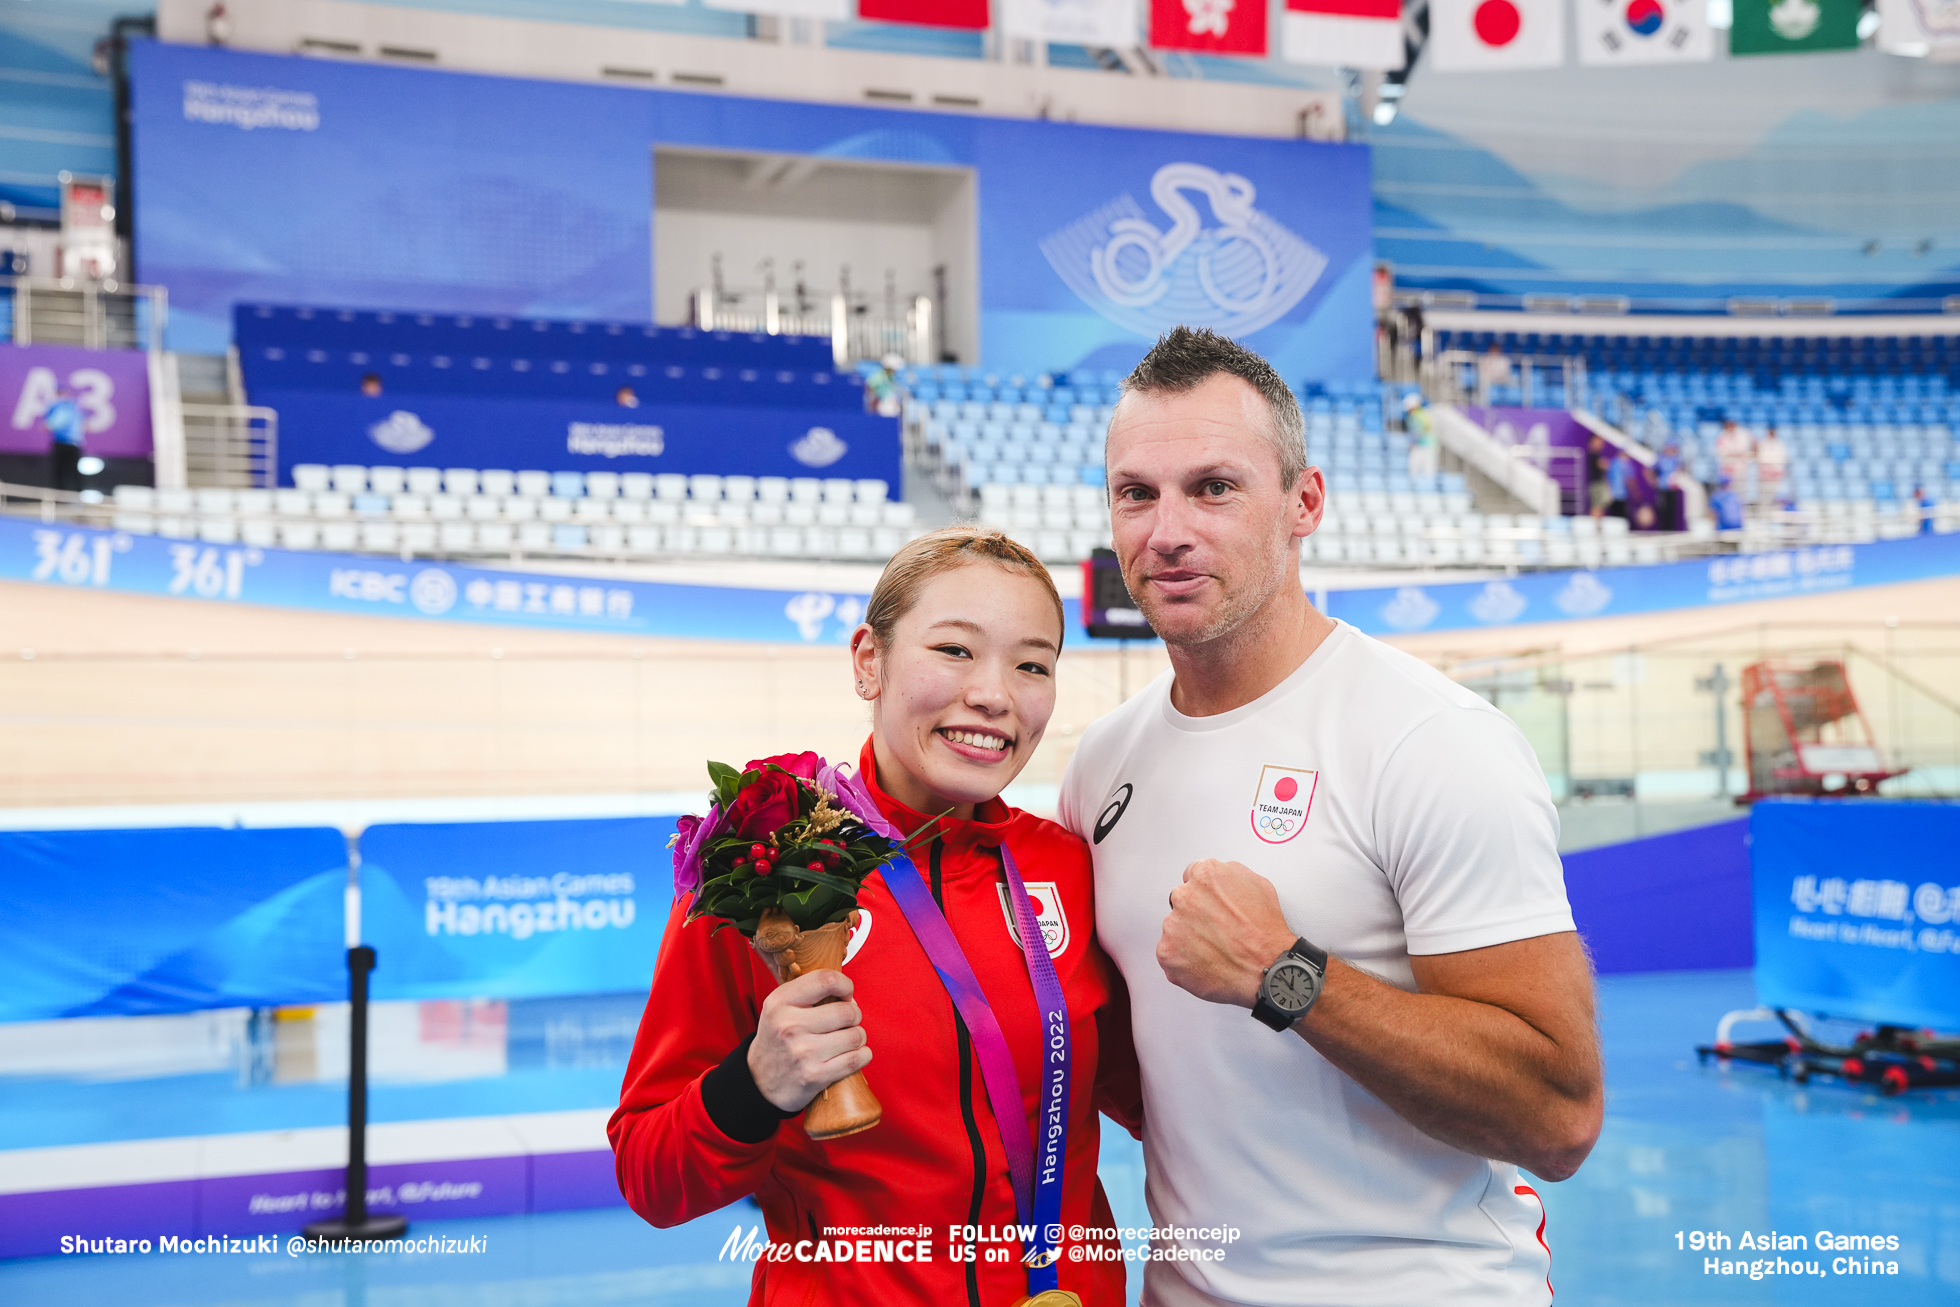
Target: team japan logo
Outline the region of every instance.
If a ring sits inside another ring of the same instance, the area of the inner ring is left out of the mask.
[[[1240,337],[1277,321],[1309,293],[1327,266],[1327,255],[1255,207],[1256,189],[1248,178],[1183,161],[1162,166],[1151,179],[1150,196],[1171,224],[1161,229],[1128,193],[1052,234],[1041,242],[1042,252],[1069,288],[1100,314],[1141,335],[1152,338],[1177,325],[1208,327],[1230,336]],[[1205,197],[1216,225],[1206,226],[1193,194]]]
[[[1057,883],[1029,881],[1024,884],[1048,953],[1052,957],[1058,957],[1067,949],[1070,934]],[[1007,885],[1001,882],[997,887],[1008,929],[1017,946],[1023,946]]]
[[[1250,815],[1253,830],[1259,839],[1270,844],[1283,844],[1295,838],[1306,825],[1317,783],[1317,771],[1289,768],[1269,764],[1263,767]]]

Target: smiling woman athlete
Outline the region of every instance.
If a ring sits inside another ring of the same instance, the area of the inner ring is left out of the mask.
[[[675,1226],[753,1194],[763,1210],[772,1247],[754,1271],[751,1304],[901,1302],[1004,1307],[1036,1292],[1104,1307],[1123,1301],[1124,1264],[1098,1258],[1111,1214],[1096,1175],[1099,1107],[1134,1130],[1141,1116],[1126,999],[1113,969],[1094,941],[1090,865],[1084,844],[1060,826],[1007,806],[998,796],[1032,756],[1053,711],[1063,608],[1048,573],[1029,551],[995,531],[953,526],[912,541],[888,563],[850,645],[857,693],[872,704],[872,730],[858,765],[885,817],[907,837],[909,860],[867,878],[844,970],[811,972],[778,986],[742,935],[705,920],[683,925],[689,901],[674,904],[611,1135],[622,1193],[655,1226]],[[867,1132],[815,1143],[796,1118],[821,1089],[865,1067],[884,1117]],[[1023,1267],[1025,1253],[1047,1260],[1041,1235],[1025,1248],[1008,1229],[1031,1223],[1063,1230],[1050,1271]],[[954,1226],[1005,1236],[967,1259]],[[1037,926],[1038,948],[1024,955],[1014,913]],[[1061,1166],[1042,1167],[1030,1150],[1060,1145]],[[956,1002],[943,975],[978,983]]]

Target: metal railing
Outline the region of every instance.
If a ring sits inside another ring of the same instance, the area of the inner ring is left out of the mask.
[[[896,354],[909,364],[922,365],[939,361],[937,310],[930,296],[918,295],[908,300],[902,313],[876,313],[862,297],[854,299],[840,292],[818,301],[804,296],[786,303],[779,292],[770,288],[755,290],[698,287],[690,299],[692,324],[699,329],[768,334],[828,336],[832,341],[834,359],[840,368],[861,360],[880,360]]]
[[[111,281],[0,276],[0,318],[4,318],[8,337],[15,344],[64,344],[95,348],[132,348],[155,352],[162,349],[167,316],[167,290],[162,287],[125,285]]]
[[[1560,408],[1585,408],[1588,394],[1585,358],[1581,356],[1527,354],[1497,355],[1464,350],[1444,350],[1424,362],[1422,385],[1431,402],[1491,406],[1494,389],[1516,387],[1523,407],[1536,407],[1555,397]]]
[[[277,440],[278,414],[271,407],[185,403],[180,405],[183,424],[186,484],[193,487],[273,489],[278,485]]]

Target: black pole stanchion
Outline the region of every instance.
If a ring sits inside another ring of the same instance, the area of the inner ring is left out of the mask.
[[[398,1215],[371,1215],[367,1210],[366,1126],[367,1122],[367,1055],[369,975],[378,960],[373,947],[361,945],[348,949],[351,1008],[350,1014],[349,1121],[348,1160],[345,1180],[346,1198],[343,1216],[313,1222],[303,1227],[307,1237],[322,1239],[382,1239],[400,1236],[407,1228],[407,1219]]]

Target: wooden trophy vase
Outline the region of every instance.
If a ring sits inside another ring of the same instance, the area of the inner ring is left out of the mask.
[[[855,910],[845,922],[834,922],[815,929],[798,928],[778,908],[764,911],[752,944],[780,983],[814,970],[841,968],[851,932],[859,917]],[[803,1113],[804,1130],[811,1139],[822,1140],[840,1138],[870,1129],[881,1120],[882,1108],[861,1072],[854,1072],[820,1092]],[[842,1001],[833,997],[825,1003]]]

